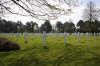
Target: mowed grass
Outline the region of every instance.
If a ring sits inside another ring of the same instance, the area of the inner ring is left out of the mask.
[[[94,36],[91,36],[87,38],[87,37],[83,35],[80,39],[79,41],[76,36],[72,35],[68,37],[67,37],[66,41],[67,39],[67,44],[64,44],[64,40],[63,35],[61,35],[57,36],[56,34],[52,35],[48,35],[46,38],[46,43],[48,47],[49,48],[44,48],[42,42],[43,44],[42,39],[42,35],[38,34],[33,34],[35,35],[30,35],[28,38],[28,43],[25,43],[24,38],[21,34],[20,38],[19,38],[14,35],[10,36],[10,37],[6,35],[0,37],[5,37],[12,41],[19,43],[20,47],[21,45],[21,50],[6,52],[0,52],[0,66],[100,66],[100,36],[96,36],[94,39]]]

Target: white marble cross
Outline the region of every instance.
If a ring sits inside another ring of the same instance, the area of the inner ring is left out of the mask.
[[[60,31],[56,30],[57,31],[57,35],[56,39],[58,40],[59,36],[59,32]]]
[[[47,32],[43,31],[43,37],[42,35],[43,42],[43,46],[46,47],[47,46],[46,43],[46,33]]]
[[[66,44],[66,41],[67,37],[66,32],[64,32],[64,44]]]
[[[95,40],[95,35],[96,35],[94,31],[94,38]]]
[[[78,43],[80,41],[81,37],[79,32],[77,33]]]
[[[25,43],[27,43],[28,39],[28,34],[26,30],[24,34]]]
[[[86,35],[88,41],[89,38],[89,33],[87,31]]]

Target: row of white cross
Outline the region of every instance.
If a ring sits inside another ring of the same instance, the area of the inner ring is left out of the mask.
[[[47,37],[47,33],[44,30],[42,35],[43,46],[47,46],[47,44],[46,44],[46,37]],[[69,33],[67,33],[65,32],[63,33],[63,37],[64,37],[64,43],[66,45],[67,44],[67,38],[69,36]],[[78,43],[84,34],[83,33],[74,33],[74,35],[77,37],[78,40]],[[24,36],[25,42],[28,42],[28,33],[27,32],[24,32],[23,36]],[[90,36],[92,33],[88,33],[88,32],[85,34],[87,39],[89,39]],[[20,38],[20,33],[18,33],[16,34],[17,40]],[[8,37],[12,36],[13,35],[13,33],[11,33],[10,34],[8,33]],[[6,35],[6,33],[0,33],[1,35]],[[57,37],[59,36],[60,33],[57,33]],[[95,39],[96,33],[93,34]],[[100,36],[100,33],[97,33],[97,35],[99,35]],[[59,39],[57,38],[57,39]],[[54,34],[54,33],[53,34]],[[33,35],[33,34],[32,34]]]
[[[43,31],[42,39],[43,43],[43,46],[47,46],[46,41],[46,39],[47,35],[45,31]],[[65,32],[63,33],[64,41],[65,46],[67,43],[67,38],[69,35],[70,34]],[[77,36],[78,42],[80,42],[80,40],[83,34],[77,33],[73,34],[76,36]],[[24,33],[25,41],[28,41],[28,34],[26,33]],[[87,31],[86,36],[86,38],[89,39],[89,38],[92,33],[88,33]],[[94,39],[96,35],[96,34],[95,32],[94,35]],[[59,36],[59,33],[57,33],[57,36]],[[100,33],[97,34],[100,36]],[[58,39],[58,38],[57,37],[57,39]]]

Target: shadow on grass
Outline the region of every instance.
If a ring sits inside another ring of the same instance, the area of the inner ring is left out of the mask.
[[[77,47],[69,44],[64,48],[63,52],[65,52],[61,55],[63,56],[58,57],[54,63],[53,62],[53,66],[100,66],[100,55],[96,53],[92,52],[92,48],[91,51],[89,48],[79,47]],[[92,56],[90,57],[87,56]]]
[[[87,42],[80,41],[80,43],[85,43]]]
[[[22,57],[15,61],[13,61],[7,66],[41,66],[43,64],[38,60],[40,59],[35,58],[34,55],[31,54],[31,56],[28,55],[27,57],[25,53]]]
[[[6,66],[4,65],[9,66],[46,66],[46,62],[45,64],[43,60],[42,62],[41,59],[36,57],[34,51],[35,50],[31,50],[29,53],[26,49],[26,51],[25,50],[21,50],[18,52],[14,52],[9,54],[14,55],[17,57],[15,58],[16,57],[12,58],[12,60],[7,61],[3,62],[3,65],[1,66]],[[4,57],[6,57],[5,55]],[[7,63],[6,64],[6,62],[7,62]],[[1,63],[0,62],[0,64],[1,64]]]

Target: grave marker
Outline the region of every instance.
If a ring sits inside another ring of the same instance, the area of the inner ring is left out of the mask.
[[[81,37],[79,32],[78,31],[77,36],[78,42],[80,42]]]
[[[28,34],[26,30],[24,34],[25,43],[29,42],[28,41]]]
[[[95,38],[96,33],[94,31],[94,40]]]
[[[46,47],[47,47],[46,42],[46,33],[47,32],[43,31],[43,37],[42,35],[43,42],[43,46]]]
[[[87,41],[89,38],[89,33],[87,31],[86,35]]]
[[[64,44],[66,44],[66,41],[67,37],[66,32],[64,32]]]

